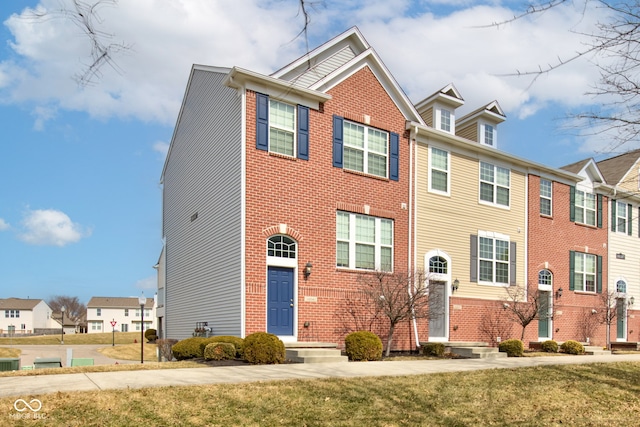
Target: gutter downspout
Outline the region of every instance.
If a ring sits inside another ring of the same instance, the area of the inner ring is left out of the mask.
[[[415,198],[414,189],[414,154],[416,137],[418,132],[418,127],[414,125],[411,129],[409,139],[410,158],[409,167],[409,226],[408,259],[408,271],[411,272],[411,277],[416,277],[415,242],[414,243],[415,237],[415,227],[414,202]],[[416,346],[418,348],[420,347],[420,343],[417,322],[415,315],[412,320]]]

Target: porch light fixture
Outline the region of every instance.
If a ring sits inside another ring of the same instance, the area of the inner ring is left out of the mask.
[[[632,296],[631,296],[628,301],[628,305],[631,306],[633,306],[635,301],[635,298]]]
[[[556,299],[558,299],[562,297],[563,293],[563,288],[561,287],[557,289],[556,294]]]
[[[452,285],[451,290],[452,288],[452,293],[454,293],[458,290],[460,282],[457,278],[453,281]]]
[[[307,279],[311,274],[312,264],[310,261],[306,263],[303,273],[304,274],[304,278]]]
[[[506,310],[511,306],[509,304],[505,302],[504,304],[503,302],[503,309]]]
[[[145,363],[144,362],[144,307],[146,302],[146,298],[143,292],[139,298],[139,302],[141,309],[141,337],[140,341],[141,345],[141,364]]]

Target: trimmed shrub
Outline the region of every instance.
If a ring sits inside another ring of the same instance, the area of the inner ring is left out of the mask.
[[[233,344],[236,352],[235,357],[239,358],[243,358],[243,353],[244,341],[242,338],[234,336],[216,336],[210,337],[205,340],[201,345],[203,353],[206,346],[211,343],[217,342],[221,342]]]
[[[285,348],[283,343],[276,335],[264,332],[257,332],[247,336],[244,340],[243,356],[246,361],[253,364],[276,364],[283,363],[285,359]]]
[[[147,329],[144,334],[145,339],[149,342],[154,342],[158,339],[157,332],[155,329]]]
[[[522,341],[518,339],[510,339],[501,342],[498,347],[500,352],[506,352],[509,357],[522,357],[524,354],[524,345]]]
[[[157,347],[159,351],[161,358],[167,361],[172,361],[173,359],[172,347],[179,341],[175,339],[157,339]]]
[[[204,350],[204,360],[231,360],[235,358],[236,354],[236,349],[234,345],[230,343],[224,342],[214,342],[207,344]]]
[[[557,353],[558,351],[558,343],[553,340],[548,340],[541,343],[541,350],[544,352],[553,353]]]
[[[199,337],[192,337],[180,341],[173,345],[172,350],[173,356],[178,360],[183,360],[195,358],[203,357],[203,350],[200,345],[207,338]]]
[[[423,355],[428,356],[440,357],[444,357],[445,349],[445,345],[442,343],[427,343],[423,345],[422,349]]]
[[[584,346],[579,342],[573,340],[569,340],[565,342],[560,346],[562,352],[569,354],[577,355],[585,353],[584,352]]]
[[[374,333],[367,331],[357,331],[346,336],[345,341],[345,349],[349,360],[356,361],[371,361],[380,360],[382,356],[383,347],[381,339]]]

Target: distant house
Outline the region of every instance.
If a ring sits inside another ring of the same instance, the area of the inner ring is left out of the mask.
[[[92,297],[87,306],[87,333],[93,333],[110,332],[114,329],[123,332],[128,332],[141,331],[141,322],[142,318],[141,308],[137,297]],[[155,298],[147,298],[144,308],[144,330],[151,329],[156,329],[156,303]],[[111,326],[111,322],[115,322],[115,326]]]
[[[8,334],[10,330],[17,335],[24,334],[31,334],[40,329],[50,329],[59,327],[59,323],[52,315],[52,311],[46,302],[40,299],[29,299],[9,298],[7,299],[0,299],[0,334]]]

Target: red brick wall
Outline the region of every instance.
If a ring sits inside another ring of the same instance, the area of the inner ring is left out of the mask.
[[[287,224],[289,234],[298,241],[298,340],[335,342],[343,345],[343,325],[337,314],[347,294],[353,290],[360,273],[336,268],[336,211],[341,210],[364,213],[364,204],[371,207],[369,214],[394,220],[394,271],[406,272],[408,263],[408,210],[401,206],[409,203],[409,146],[408,135],[405,131],[405,118],[392,101],[369,68],[365,67],[329,91],[333,98],[316,110],[310,110],[310,131],[309,160],[305,161],[271,154],[256,149],[255,92],[247,93],[246,252],[246,334],[266,330],[266,241],[272,234],[278,234],[278,224]],[[350,172],[332,166],[332,123],[334,114],[364,124],[366,114],[370,118],[370,126],[400,134],[399,182]],[[302,275],[303,267],[309,260],[313,265],[312,274],[306,281]]]
[[[563,288],[562,298],[554,298],[553,339],[557,341],[565,341],[571,339],[582,341],[581,320],[583,311],[589,312],[600,304],[600,294],[591,294],[569,291],[569,251],[572,250],[603,256],[603,292],[607,293],[607,237],[608,233],[607,198],[603,198],[603,211],[602,228],[585,226],[570,221],[570,186],[553,181],[553,217],[540,216],[539,189],[540,177],[529,175],[529,206],[528,279],[530,284],[538,284],[538,273],[548,263],[548,269],[553,273],[553,285],[554,295],[558,288]],[[604,326],[599,325],[590,341],[596,345],[603,345],[607,342]],[[527,333],[527,340],[537,341],[538,324],[535,320],[529,327]]]

